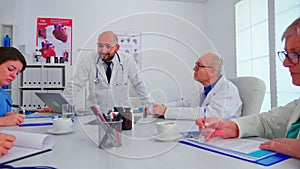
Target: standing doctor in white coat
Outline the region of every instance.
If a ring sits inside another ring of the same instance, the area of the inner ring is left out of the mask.
[[[119,47],[117,35],[110,31],[106,31],[99,35],[97,44],[98,50],[98,54],[87,56],[81,60],[76,69],[73,77],[70,83],[69,82],[62,94],[67,98],[74,98],[87,84],[88,86],[87,107],[95,104],[99,105],[101,111],[106,113],[114,107],[130,107],[131,105],[129,97],[129,84],[131,83],[142,103],[149,104],[149,91],[135,62],[133,57],[128,56],[124,54],[118,54]],[[107,70],[111,76],[107,75]],[[110,71],[108,71],[109,66]]]
[[[157,115],[164,116],[164,118],[175,119],[186,119],[195,120],[199,118],[204,116],[204,110],[211,117],[219,117],[225,119],[237,118],[241,116],[242,102],[239,95],[238,88],[223,75],[222,74],[223,61],[219,56],[213,53],[206,53],[199,58],[195,64],[194,69],[194,79],[202,84],[205,87],[200,91],[195,93],[190,99],[177,101],[176,102],[168,103],[164,105],[154,104],[153,113]]]

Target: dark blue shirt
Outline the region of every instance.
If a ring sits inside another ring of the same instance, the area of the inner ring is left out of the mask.
[[[216,84],[221,77],[220,75],[220,78],[215,82],[210,85],[211,86],[204,87],[204,90],[205,98],[211,90]]]

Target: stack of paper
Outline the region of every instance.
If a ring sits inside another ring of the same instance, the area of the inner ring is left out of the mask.
[[[6,130],[0,132],[13,135],[17,138],[16,139],[14,143],[14,147],[8,151],[8,153],[1,157],[0,160],[0,164],[4,164],[15,161],[32,156],[38,154],[45,152],[50,151],[54,144],[53,137],[49,135],[44,134],[32,133],[16,131],[10,131]]]

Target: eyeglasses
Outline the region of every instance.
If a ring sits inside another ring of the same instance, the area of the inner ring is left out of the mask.
[[[201,65],[197,62],[195,62],[195,66],[197,69],[202,68],[214,68],[211,66],[207,66]]]
[[[299,62],[300,52],[292,52],[281,51],[277,52],[277,53],[281,61],[283,62],[285,59],[286,57],[291,63],[295,64],[298,64]]]
[[[111,45],[113,44],[104,43],[106,44],[101,43],[97,43],[98,47],[98,48],[102,48],[107,47],[105,48],[110,49],[114,47],[115,45],[116,44]]]

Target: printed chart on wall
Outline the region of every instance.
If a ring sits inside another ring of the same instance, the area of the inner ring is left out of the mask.
[[[60,63],[64,63],[72,65],[72,19],[62,18],[37,18],[36,42],[36,47],[41,53],[40,63],[41,62],[47,62],[52,56],[55,58],[55,62]]]
[[[126,33],[119,32],[115,33],[117,34],[120,47],[120,51],[125,53],[129,55],[130,56],[134,57],[135,61],[136,62],[138,67],[141,68],[141,34],[140,32],[130,33]]]

